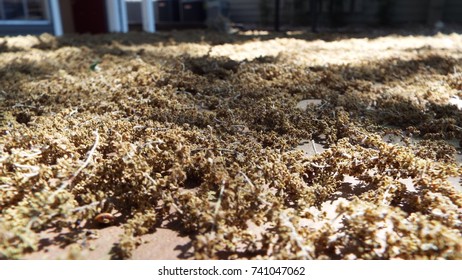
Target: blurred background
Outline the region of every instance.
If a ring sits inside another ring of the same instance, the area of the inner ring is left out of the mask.
[[[404,24],[423,25],[441,29],[447,24],[462,24],[462,1],[456,0],[291,0],[122,0],[0,0],[0,35],[40,34],[46,32],[57,35],[77,33],[93,33],[143,31],[153,32],[160,30],[209,27],[220,31],[231,32],[235,29],[286,29],[298,27],[310,27],[314,32],[321,28],[341,28],[347,26],[399,26]]]

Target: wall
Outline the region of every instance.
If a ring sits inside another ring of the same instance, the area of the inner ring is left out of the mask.
[[[48,33],[53,34],[53,26],[50,24],[46,25],[0,25],[0,36],[10,35],[11,36],[29,34],[34,35],[38,35],[44,33]]]
[[[446,0],[445,7],[443,11],[443,21],[446,22],[458,23],[462,23],[462,1],[460,0]]]
[[[228,0],[230,4],[230,18],[233,22],[244,23],[251,23],[255,24],[260,22],[260,5],[259,0]]]
[[[337,13],[330,13],[330,0],[323,0],[322,11],[320,18],[321,24],[343,23],[348,24],[402,24],[411,23],[424,24],[428,22],[429,18],[431,3],[439,2],[441,3],[436,5],[443,5],[442,21],[446,22],[455,22],[462,23],[462,0],[337,0],[337,2],[343,1],[343,11],[341,12],[337,9]],[[272,25],[274,14],[274,0],[228,0],[231,5],[231,13],[230,17],[232,21],[245,24]],[[281,0],[281,24],[300,25],[310,25],[310,13],[309,0]],[[269,11],[262,11],[261,6],[261,2],[264,2]],[[385,3],[389,3],[388,7]]]
[[[395,4],[392,10],[392,14],[391,23],[425,23],[427,18],[428,10],[429,0],[408,0],[402,1],[394,0]]]
[[[63,28],[63,32],[66,34],[75,32],[74,22],[73,17],[71,4],[71,0],[60,0],[59,3],[60,7],[61,17]]]
[[[229,0],[231,7],[230,19],[235,22],[255,24],[272,25],[274,18],[274,0]],[[281,0],[281,24],[298,25],[305,25],[310,23],[310,11],[309,0]],[[377,0],[343,0],[345,12],[342,16],[349,22],[369,22],[374,21],[375,14],[377,9]],[[320,20],[326,22],[330,20],[326,18],[330,8],[329,1],[324,0],[322,6],[322,15]],[[267,10],[262,10],[262,7],[266,7]]]

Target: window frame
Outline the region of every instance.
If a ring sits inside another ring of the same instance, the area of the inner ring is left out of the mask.
[[[0,0],[0,25],[47,25],[51,24],[51,17],[49,1],[48,0],[44,0],[43,3],[44,15],[45,19],[27,19],[27,17],[29,17],[27,4],[27,0],[22,0],[22,4],[24,8],[24,11],[26,15],[26,19],[1,19],[6,17],[5,16],[4,5],[4,0]]]

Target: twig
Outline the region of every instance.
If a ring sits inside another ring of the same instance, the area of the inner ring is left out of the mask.
[[[67,116],[67,117],[71,117],[72,116],[76,113],[78,113],[78,109],[73,109]]]
[[[237,151],[228,149],[220,148],[198,148],[190,151],[192,152],[190,153],[193,153],[201,151],[205,151],[214,150],[223,152],[236,153],[236,152]]]
[[[171,204],[180,214],[184,214],[184,212],[173,202],[171,202]]]
[[[31,218],[26,226],[26,229],[29,230],[31,229],[34,223],[39,222],[40,219],[39,218],[35,216],[36,217],[33,217]]]
[[[157,181],[151,177],[148,173],[143,173],[144,176],[155,185],[157,184]]]
[[[316,156],[318,153],[318,152],[316,148],[314,140],[311,140],[312,147],[315,154]]]
[[[252,187],[252,192],[256,192],[256,187],[247,175],[241,171],[239,171],[239,175],[240,173],[244,178],[247,183]],[[258,201],[262,203],[262,204],[267,206],[271,206],[271,203],[270,203],[262,198],[261,197],[259,194],[257,197]]]
[[[15,187],[11,186],[13,185],[6,184],[2,184],[4,185],[0,185],[0,190],[15,190]]]
[[[281,212],[280,217],[280,218],[284,225],[285,226],[290,229],[291,233],[291,237],[297,244],[299,246],[304,257],[308,259],[313,259],[313,257],[310,252],[303,243],[303,239],[298,233],[295,227],[292,223],[287,215],[283,212]]]
[[[162,192],[162,197],[163,201],[167,201],[170,202],[172,207],[176,209],[182,216],[184,213],[174,202],[173,198],[170,193],[167,198],[167,195],[163,193]]]
[[[35,109],[38,107],[31,105],[26,105],[18,103],[12,106],[14,108],[22,107]]]
[[[232,98],[235,100],[241,97],[241,96],[240,92],[239,94],[236,95]]]
[[[29,169],[30,171],[37,172],[40,170],[40,167],[37,166],[27,165],[18,164],[14,163],[13,165],[16,167],[24,169]]]
[[[79,212],[88,208],[90,208],[95,206],[104,204],[106,200],[104,199],[105,200],[93,202],[89,204],[74,208],[73,210],[72,208],[72,212]]]
[[[462,131],[462,127],[455,125],[453,125],[456,129],[460,131],[461,129]]]
[[[311,161],[310,165],[317,168],[321,168],[321,169],[329,167],[329,165],[319,165],[315,163],[312,163]]]
[[[241,171],[239,171],[239,175],[240,173],[244,178],[247,183],[251,186],[253,191],[256,189],[255,185],[253,183],[247,175]]]
[[[88,156],[84,163],[80,167],[71,177],[71,178],[63,182],[60,186],[50,197],[50,202],[56,195],[56,194],[63,190],[72,183],[72,182],[80,173],[83,169],[87,167],[91,160],[93,155],[94,154],[99,143],[99,135],[96,129],[94,133],[96,137],[94,144],[90,151],[89,150]]]
[[[321,104],[318,106],[318,109],[322,109],[324,106],[328,104],[328,102],[325,102]]]
[[[154,127],[145,127],[146,130],[159,131],[167,131],[171,129],[172,128],[168,128]]]
[[[215,206],[214,215],[214,220],[213,229],[211,230],[215,231],[216,225],[216,218],[218,214],[220,208],[223,195],[225,187],[225,183],[226,182],[222,181],[222,186],[220,190],[219,196],[217,202]]]
[[[219,196],[215,207],[214,216],[217,216],[219,209],[221,205],[222,198],[224,191],[225,186],[225,182],[223,180],[222,182],[222,186],[220,190]]]

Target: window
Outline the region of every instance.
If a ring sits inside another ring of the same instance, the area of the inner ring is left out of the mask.
[[[0,0],[0,20],[47,20],[46,1],[44,0]]]

